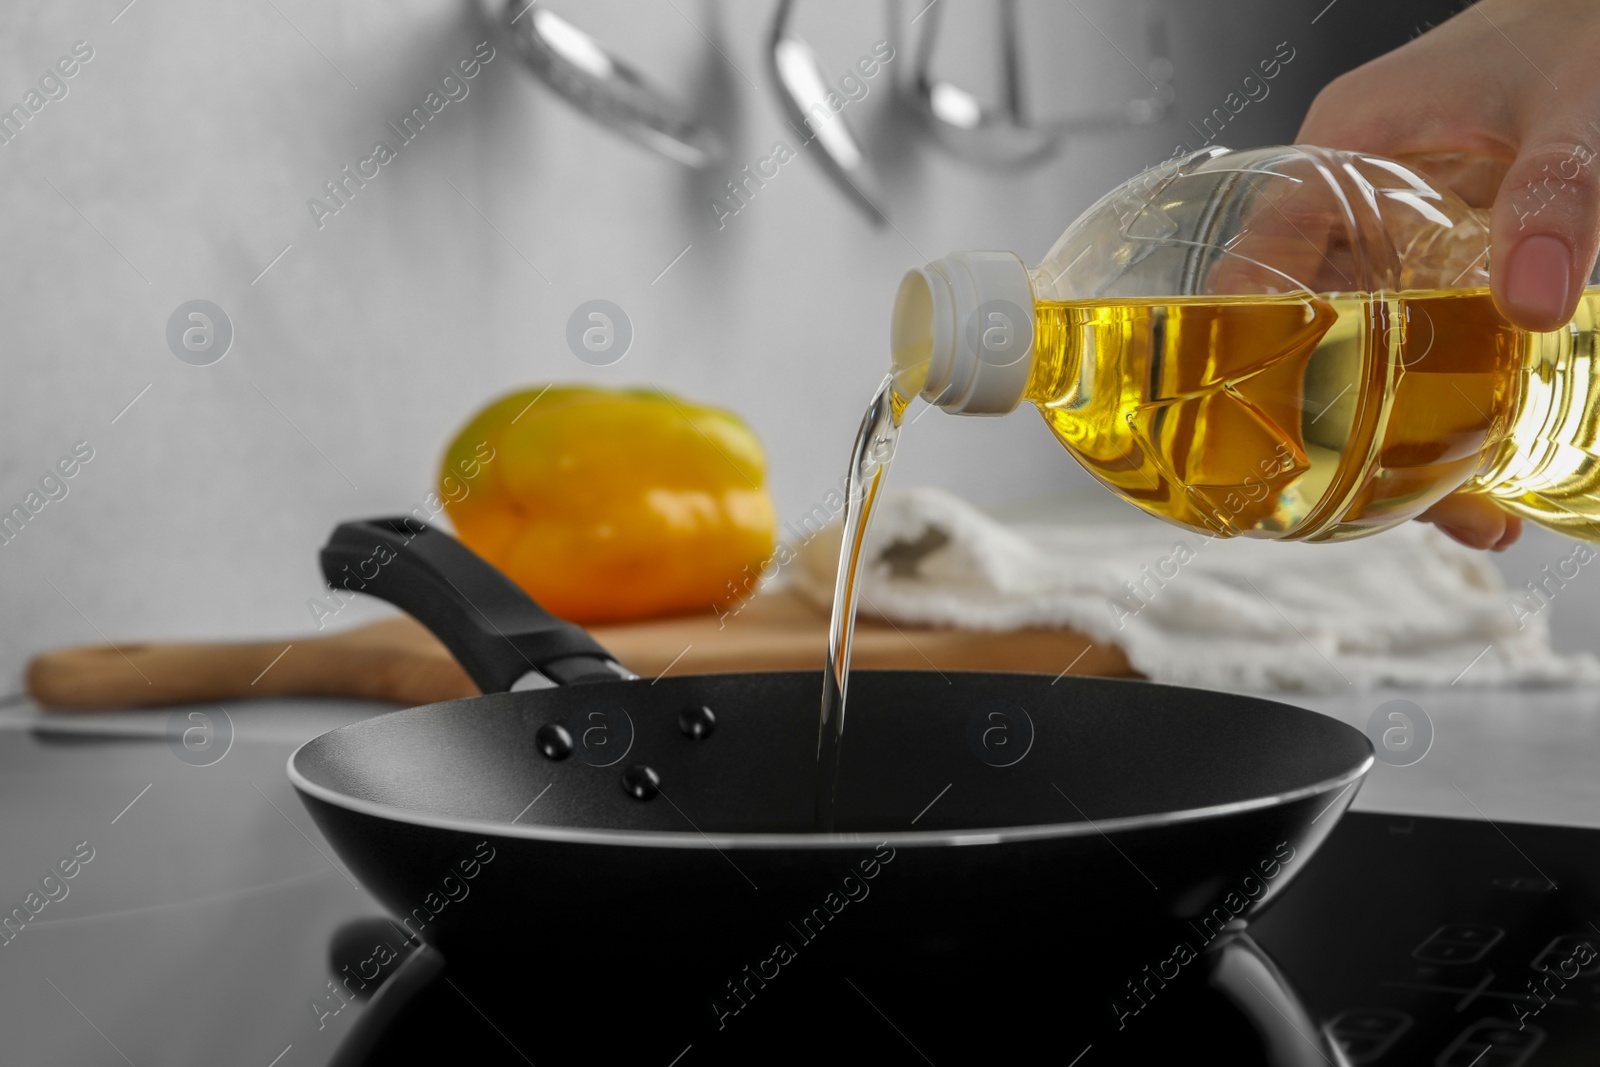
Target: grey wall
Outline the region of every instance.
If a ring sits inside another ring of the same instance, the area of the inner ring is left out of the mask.
[[[1318,84],[1368,50],[1423,23],[1362,0],[1343,0],[1312,26],[1319,3],[1172,3],[1180,114],[1152,129],[1075,141],[1052,163],[1020,174],[975,168],[926,143],[891,104],[888,78],[908,73],[912,51],[890,28],[894,5],[804,0],[797,25],[839,72],[888,35],[900,54],[848,114],[885,170],[893,228],[870,228],[807,158],[795,160],[719,231],[710,204],[716,186],[788,134],[766,84],[761,47],[773,5],[722,0],[640,0],[550,4],[713,115],[731,143],[729,162],[699,176],[593,127],[531,78],[505,47],[455,103],[319,230],[305,204],[488,35],[468,0],[279,0],[223,5],[187,0],[16,1],[0,14],[0,103],[16,102],[79,39],[95,56],[0,154],[4,387],[0,392],[0,504],[15,504],[76,441],[88,440],[95,457],[0,555],[0,689],[12,688],[29,653],[61,643],[303,633],[312,622],[304,602],[319,591],[313,551],[337,519],[411,507],[428,492],[442,443],[477,406],[509,388],[555,379],[652,384],[740,411],[765,439],[780,513],[797,517],[835,483],[863,402],[883,371],[886,306],[905,266],[959,247],[1008,247],[1035,259],[1094,197],[1193,136],[1183,118],[1207,113],[1284,39],[1298,56],[1224,138],[1237,144],[1289,139]],[[1085,482],[1031,415],[999,420],[922,419],[906,437],[896,481],[939,485],[998,504]],[[1028,81],[1040,113],[1109,106],[1145,86],[1122,52],[1144,59],[1136,4],[1081,0],[1078,4],[1024,3]],[[592,297],[622,305],[637,333],[626,359],[601,369],[577,361],[562,338],[569,313]],[[223,306],[237,330],[232,352],[208,368],[180,363],[164,341],[168,315],[194,297]],[[979,83],[989,39],[987,5],[940,0],[950,8],[944,61],[952,74]]]

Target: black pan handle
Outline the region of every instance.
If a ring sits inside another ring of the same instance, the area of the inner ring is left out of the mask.
[[[407,611],[439,638],[485,693],[634,677],[583,629],[550,615],[508,578],[451,536],[408,516],[346,522],[335,528],[320,555],[322,572],[330,587],[374,596]]]

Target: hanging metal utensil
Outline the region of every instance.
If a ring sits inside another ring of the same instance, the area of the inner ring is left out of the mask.
[[[780,0],[769,39],[768,70],[788,121],[805,145],[815,144],[821,164],[842,191],[876,223],[888,221],[881,207],[880,187],[875,172],[843,116],[828,106],[827,99],[831,91],[819,58],[810,46],[788,30],[794,0]]]
[[[1004,98],[999,108],[984,104],[973,92],[932,74],[931,64],[938,37],[942,7],[935,3],[917,17],[926,19],[919,44],[912,81],[904,90],[904,98],[938,140],[951,151],[973,162],[1006,169],[1038,164],[1056,154],[1071,135],[1117,130],[1152,123],[1164,116],[1174,98],[1171,82],[1172,66],[1167,56],[1165,14],[1153,7],[1146,27],[1150,57],[1140,72],[1152,86],[1149,94],[1131,99],[1119,109],[1042,122],[1031,121],[1023,98],[1019,27],[1015,0],[999,0],[1001,86]]]
[[[527,0],[481,0],[491,23],[498,26],[518,55],[541,81],[587,116],[663,156],[694,168],[704,168],[722,157],[722,141],[687,108],[570,22]]]

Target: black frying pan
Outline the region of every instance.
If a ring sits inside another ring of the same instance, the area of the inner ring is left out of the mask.
[[[732,1050],[747,1015],[797,1013],[788,1042],[827,1041],[827,975],[870,983],[874,1010],[892,1020],[895,1005],[949,1004],[940,1044],[951,1063],[994,1047],[994,1021],[971,1007],[1010,983],[1004,1002],[1062,1018],[1061,1052],[1161,1026],[1158,1011],[1216,950],[1303,868],[1351,800],[1373,757],[1363,734],[1331,718],[1267,700],[1129,681],[979,672],[858,672],[853,676],[833,835],[812,831],[821,671],[634,679],[582,630],[549,616],[509,581],[450,537],[406,518],[341,524],[320,556],[331,585],[383,598],[416,616],[443,640],[487,695],[384,714],[319,736],[292,755],[287,772],[315,821],[356,877],[394,913],[396,934],[430,942],[487,998],[491,986],[564,1023],[543,1028],[541,1064],[603,1036],[609,1049],[670,1057],[687,1043]],[[597,996],[609,1023],[573,1015]],[[1293,1019],[1314,1056],[1315,1025]]]

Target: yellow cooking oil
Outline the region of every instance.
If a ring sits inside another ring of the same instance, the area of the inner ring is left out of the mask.
[[[1025,392],[1062,443],[1098,480],[1142,508],[1171,522],[1221,535],[1334,541],[1370,533],[1414,516],[1460,487],[1488,495],[1507,510],[1582,540],[1600,540],[1600,408],[1595,355],[1600,289],[1587,290],[1570,325],[1545,334],[1515,329],[1499,314],[1487,289],[1442,291],[1035,302],[1034,366]]]

